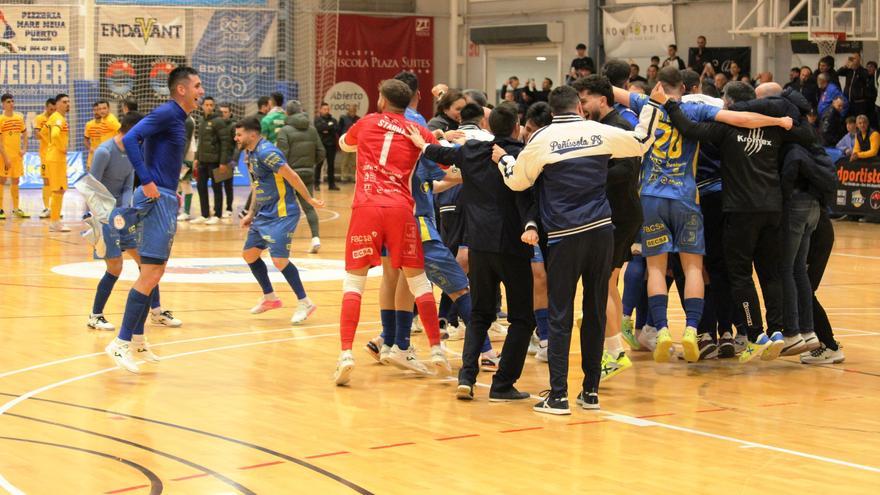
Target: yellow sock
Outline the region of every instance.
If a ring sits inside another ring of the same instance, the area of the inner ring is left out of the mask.
[[[46,209],[50,208],[51,191],[48,184],[44,182],[44,185],[42,189],[42,198],[45,210]]]
[[[10,187],[10,190],[12,198],[13,209],[15,210],[19,209],[20,202],[19,187],[19,179],[13,179],[13,182]]]
[[[63,200],[64,193],[63,189],[58,191],[52,191],[52,194],[50,210],[50,220],[54,222],[55,221],[60,221],[61,217],[62,204]]]

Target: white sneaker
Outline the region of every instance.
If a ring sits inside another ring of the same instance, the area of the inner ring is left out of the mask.
[[[535,330],[531,336],[529,345],[527,353],[529,355],[535,355],[539,349],[539,339]]]
[[[814,331],[811,331],[806,333],[802,333],[801,336],[804,340],[806,351],[811,351],[819,348],[821,344],[816,335]]]
[[[223,213],[223,218],[231,218],[233,215],[232,211],[230,210],[225,210]]]
[[[190,220],[190,215],[189,215],[184,212],[183,212],[179,214],[177,218],[178,221],[183,222]]]
[[[316,236],[312,238],[311,242],[311,246],[309,252],[309,254],[317,254],[321,246],[320,238]]]
[[[784,335],[783,342],[783,347],[780,353],[781,356],[790,356],[799,355],[802,353],[807,351],[805,342],[800,334],[790,337]]]
[[[100,330],[109,331],[115,330],[115,326],[107,321],[103,314],[90,314],[87,326],[92,329]]]
[[[800,362],[803,364],[835,364],[844,363],[845,357],[842,348],[838,342],[838,350],[832,350],[823,344],[822,344],[815,350],[805,352],[800,355]]]
[[[734,338],[734,351],[737,355],[742,353],[748,345],[748,337],[744,334],[737,334]]]
[[[377,361],[381,360],[380,359],[380,353],[382,348],[384,344],[384,340],[380,334],[376,338],[370,339],[364,347],[368,354],[372,357]]]
[[[491,324],[488,330],[488,335],[491,342],[501,342],[505,340],[507,336],[507,328],[496,321]]]
[[[539,341],[539,347],[535,355],[535,359],[540,362],[548,362],[548,341]]]
[[[54,221],[56,222],[51,222],[49,225],[49,231],[52,232],[70,232],[71,229],[59,221]]]
[[[446,341],[454,341],[463,340],[465,336],[466,332],[466,325],[462,322],[457,326],[447,325],[446,329],[447,337]]]
[[[48,218],[49,218],[50,214],[50,210],[48,208],[44,208],[39,215],[39,218],[43,219]]]
[[[429,375],[430,373],[428,369],[423,363],[419,362],[414,346],[411,345],[407,350],[402,350],[395,344],[389,352],[387,357],[382,360],[382,364],[391,364],[399,369],[413,371],[422,375]]]
[[[436,371],[438,376],[447,376],[452,373],[452,369],[446,357],[445,352],[439,344],[431,347],[431,361]]]
[[[158,363],[160,360],[160,358],[152,352],[148,343],[145,339],[142,343],[133,343],[134,350],[133,354],[136,359],[141,359],[147,362],[154,363]]]
[[[301,323],[314,313],[317,308],[316,304],[308,304],[304,302],[300,301],[291,319],[291,323],[295,325]]]
[[[638,341],[641,346],[646,349],[653,352],[656,347],[657,337],[658,330],[654,327],[649,326],[645,325],[642,329],[640,333],[637,338]]]
[[[111,357],[118,366],[132,373],[139,374],[139,368],[132,355],[130,343],[116,338],[105,347],[105,352]]]
[[[200,216],[193,218],[190,220],[190,224],[205,224],[207,220],[203,216]]]
[[[182,321],[175,318],[169,310],[161,310],[161,308],[156,308],[160,311],[151,310],[150,315],[151,323],[168,327],[175,328],[182,326]]]
[[[384,365],[391,364],[388,360],[390,356],[391,350],[392,352],[392,347],[388,346],[389,345],[382,344],[379,351],[377,359],[379,363]]]
[[[220,223],[220,219],[216,216],[212,216],[204,222],[206,226],[207,225],[216,225]]]
[[[351,350],[342,351],[338,359],[337,366],[334,375],[334,380],[337,386],[345,385],[349,382],[354,366],[354,361]]]
[[[411,334],[417,334],[422,333],[424,332],[424,328],[420,318],[416,315],[413,322],[411,329]]]

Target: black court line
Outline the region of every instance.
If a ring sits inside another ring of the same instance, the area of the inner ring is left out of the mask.
[[[98,451],[61,444],[29,439],[1,436],[0,439],[21,442],[31,443],[40,445],[49,446],[77,451],[95,455],[120,462],[141,472],[147,478],[150,483],[150,495],[160,495],[163,491],[164,487],[162,482],[155,473],[143,466],[132,461],[113,455]]]
[[[240,484],[221,474],[208,468],[172,454],[158,450],[145,445],[109,435],[57,422],[7,412],[5,415],[8,416],[60,427],[122,443],[137,448],[168,458],[211,476],[245,495],[256,495],[256,493]]]
[[[373,492],[322,468],[301,459],[258,445],[245,441],[226,436],[172,423],[105,409],[73,403],[43,398],[31,397],[27,399],[30,400],[60,405],[120,416],[182,430],[242,445],[288,461],[327,477],[342,484],[360,494],[367,495],[373,495]],[[19,397],[18,395],[0,392],[0,395],[10,397]],[[15,415],[10,412],[6,415]]]

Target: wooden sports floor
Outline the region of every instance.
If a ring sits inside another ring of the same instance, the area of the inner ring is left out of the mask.
[[[179,330],[147,325],[147,336],[164,360],[159,365],[143,365],[141,376],[115,369],[103,350],[114,334],[85,328],[101,265],[63,266],[93,261],[78,233],[81,203],[76,192],[68,193],[64,216],[75,232],[49,235],[45,219],[7,220],[0,222],[0,449],[0,487],[13,494],[129,494],[538,493],[877,494],[880,484],[880,225],[836,223],[837,242],[820,293],[846,354],[845,364],[808,367],[791,358],[740,365],[733,360],[655,365],[647,353],[631,353],[636,367],[602,385],[600,413],[574,408],[571,417],[550,417],[533,412],[529,403],[489,404],[485,387],[471,404],[454,400],[454,381],[417,377],[376,364],[363,350],[363,343],[378,332],[377,277],[369,279],[355,351],[357,363],[351,386],[335,387],[331,380],[338,351],[338,316],[341,284],[338,266],[320,260],[340,260],[349,211],[348,187],[340,193],[323,193],[329,207],[321,213],[323,246],[319,255],[307,255],[309,232],[304,220],[297,231],[293,254],[305,275],[327,280],[305,282],[319,311],[301,327],[288,325],[296,299],[284,283],[274,283],[287,306],[255,317],[248,312],[261,294],[238,256],[245,234],[236,225],[180,226],[173,252],[175,281],[161,284],[162,303],[185,322]],[[547,368],[529,357],[519,388],[536,395],[548,386]],[[118,326],[130,280],[121,279],[105,313]],[[684,318],[674,291],[670,306],[674,332],[680,336]],[[581,378],[579,356],[572,356],[570,384],[575,391]],[[40,210],[38,191],[26,192],[23,205],[31,212]],[[425,358],[428,344],[421,334],[413,339]]]

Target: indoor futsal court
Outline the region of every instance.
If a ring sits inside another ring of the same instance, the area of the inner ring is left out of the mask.
[[[872,493],[880,483],[877,381],[880,377],[880,330],[870,323],[879,315],[880,227],[865,224],[835,223],[837,240],[820,293],[847,358],[843,365],[803,366],[794,357],[742,366],[734,360],[655,364],[648,353],[633,353],[634,368],[603,385],[601,413],[573,409],[571,416],[553,417],[533,413],[530,402],[498,405],[486,401],[487,388],[479,387],[475,402],[455,401],[455,381],[416,377],[372,361],[362,347],[379,329],[376,293],[363,302],[362,322],[354,347],[358,366],[349,387],[334,387],[332,377],[338,343],[339,279],[332,271],[326,281],[306,282],[319,310],[304,325],[291,329],[287,310],[252,316],[248,311],[255,299],[254,283],[221,283],[212,278],[244,274],[244,265],[234,261],[245,233],[235,226],[181,226],[174,248],[174,257],[187,263],[168,272],[187,276],[184,282],[162,282],[163,304],[185,322],[178,330],[148,325],[147,331],[164,361],[133,375],[116,368],[102,350],[114,333],[86,329],[82,301],[90,298],[97,276],[57,274],[61,266],[83,263],[88,254],[76,233],[47,235],[38,220],[6,222],[0,238],[8,253],[2,260],[2,337],[0,474],[24,493],[412,493],[475,493],[489,489],[504,493],[677,493]],[[340,256],[350,206],[344,191],[323,194],[328,206],[321,213],[324,246],[319,255],[308,255],[307,228],[297,232],[293,247],[296,263],[304,273]],[[534,395],[547,387],[547,366],[529,356],[519,388]],[[123,277],[107,308],[108,319],[119,321],[129,281]],[[570,365],[572,387],[579,381],[580,361],[575,344]],[[680,329],[684,318],[673,295],[670,326]],[[420,350],[428,346],[421,333],[412,340]],[[81,205],[73,200],[65,212],[73,215]],[[368,288],[378,287],[379,277],[369,277]],[[214,259],[224,259],[226,266],[211,268]],[[448,347],[460,353],[461,341]]]
[[[0,0],[0,495],[483,495],[879,495],[880,483],[880,0]]]

